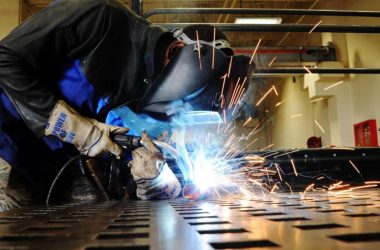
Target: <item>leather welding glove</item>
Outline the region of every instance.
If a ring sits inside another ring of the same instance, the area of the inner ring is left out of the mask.
[[[93,157],[103,155],[107,153],[111,153],[116,156],[120,156],[123,150],[119,145],[110,138],[111,135],[124,134],[130,129],[105,124],[97,121],[98,120],[87,118],[82,116],[76,111],[63,101],[59,100],[50,115],[47,126],[45,130],[45,135],[52,135],[56,136],[61,140],[72,144],[79,150],[82,155]]]
[[[178,180],[167,164],[158,148],[153,143],[147,135],[143,134],[141,141],[144,147],[140,147],[134,150],[132,153],[133,160],[128,165],[131,169],[131,173],[137,185],[137,197],[143,200],[156,199],[168,199],[177,197],[181,190],[181,186]]]

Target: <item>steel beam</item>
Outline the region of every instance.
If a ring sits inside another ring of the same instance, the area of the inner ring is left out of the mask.
[[[380,68],[308,68],[312,73],[317,74],[380,74]],[[303,68],[298,68],[278,67],[259,67],[261,68],[256,68],[254,74],[307,74],[308,72]]]
[[[236,24],[232,24],[210,23],[211,26],[218,27],[221,31],[240,32],[310,32],[314,28],[313,32],[319,33],[321,32],[344,33],[380,33],[380,26],[370,26],[348,25],[322,25],[316,26],[313,24],[281,24],[269,25]],[[190,25],[199,23],[156,23],[156,24],[165,28],[171,30],[178,28],[183,28]]]
[[[143,0],[132,0],[131,3],[131,8],[136,14],[141,15],[143,14]]]
[[[380,11],[363,11],[341,10],[319,10],[297,9],[269,9],[265,8],[261,9],[255,8],[157,8],[145,12],[143,15],[146,18],[159,14],[249,14],[262,15],[260,14],[268,15],[297,15],[316,16],[314,15],[323,16],[334,16],[349,17],[347,16],[356,17],[373,17],[380,18]]]

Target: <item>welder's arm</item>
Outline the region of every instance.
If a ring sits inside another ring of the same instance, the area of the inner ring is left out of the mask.
[[[0,43],[0,86],[5,92],[29,128],[39,137],[43,136],[46,125],[50,114],[60,98],[55,83],[60,76],[60,71],[65,64],[91,51],[102,38],[106,24],[105,16],[109,14],[109,6],[101,2],[73,1],[58,1],[52,6],[44,9],[31,17],[15,29],[5,38]]]
[[[128,164],[131,169],[131,173],[137,185],[137,197],[143,200],[156,199],[168,199],[177,197],[181,190],[181,186],[178,180],[166,163],[160,151],[155,146],[146,134],[142,135],[141,143],[145,146],[136,149],[132,152],[133,160]]]
[[[45,130],[45,135],[53,135],[65,142],[71,143],[79,150],[81,154],[91,157],[102,155],[107,153],[111,153],[116,156],[120,156],[123,150],[118,144],[111,139],[111,135],[123,134],[127,133],[129,129],[105,124],[92,119],[88,118],[82,116],[63,101],[61,100],[57,102],[57,103],[52,112],[48,121],[48,124]]]

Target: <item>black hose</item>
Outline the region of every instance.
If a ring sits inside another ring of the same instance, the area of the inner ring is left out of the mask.
[[[56,176],[51,185],[48,192],[47,197],[45,202],[46,206],[49,206],[50,197],[57,181],[60,177],[65,169],[71,164],[82,157],[85,157],[81,155],[77,155],[68,160],[59,171]]]

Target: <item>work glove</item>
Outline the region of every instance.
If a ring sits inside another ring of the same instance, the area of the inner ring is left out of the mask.
[[[115,142],[109,137],[112,135],[127,133],[129,129],[105,124],[97,121],[94,119],[87,118],[82,116],[76,111],[63,101],[59,100],[50,115],[47,126],[45,129],[45,135],[52,135],[56,136],[61,140],[72,144],[79,150],[82,155],[93,157],[103,155],[107,153],[111,153],[116,156],[119,157],[124,150]]]
[[[132,153],[133,160],[128,165],[131,169],[131,173],[137,185],[137,197],[143,200],[158,199],[168,199],[177,197],[181,190],[181,185],[176,177],[168,166],[161,153],[146,134],[143,134],[141,141],[143,147],[136,148]]]

